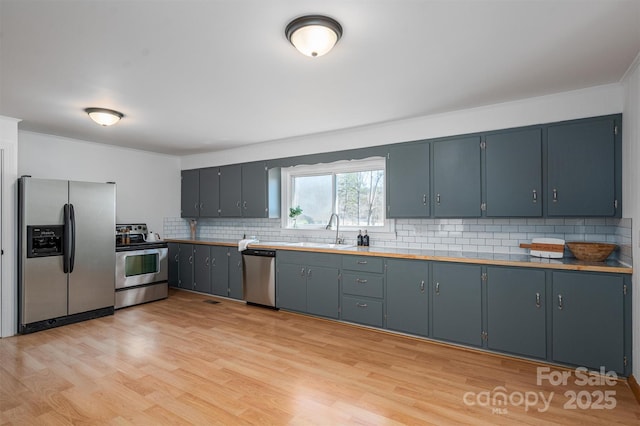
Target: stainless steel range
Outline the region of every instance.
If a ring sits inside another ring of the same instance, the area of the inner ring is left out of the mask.
[[[116,260],[115,309],[126,307],[166,298],[168,294],[168,258],[168,252],[167,243],[158,239],[156,234],[148,234],[147,225],[140,224],[116,224]]]

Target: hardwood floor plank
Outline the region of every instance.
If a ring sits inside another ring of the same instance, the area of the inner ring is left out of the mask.
[[[610,385],[578,386],[573,379],[564,385],[537,384],[537,368],[543,364],[468,350],[421,339],[286,312],[270,310],[221,299],[218,304],[203,303],[213,297],[188,292],[171,290],[169,299],[116,311],[115,315],[27,335],[0,339],[0,425],[50,424],[55,425],[86,424],[143,425],[207,424],[236,425],[292,424],[296,425],[461,424],[547,425],[616,424],[625,425],[640,424],[640,407],[625,380]],[[614,409],[566,409],[570,393],[586,392],[582,397],[597,398],[598,392],[614,392]],[[491,403],[501,391],[510,396],[553,398],[546,408],[539,400],[529,408],[516,399],[504,405]],[[551,367],[554,372],[573,370]]]

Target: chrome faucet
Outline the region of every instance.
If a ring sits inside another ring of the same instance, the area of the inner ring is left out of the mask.
[[[336,231],[335,244],[341,244],[342,242],[340,238],[339,237],[339,230],[340,220],[338,214],[334,213],[332,213],[330,217],[330,219],[325,229],[330,230],[328,229],[332,229],[332,223],[334,216],[336,219]]]

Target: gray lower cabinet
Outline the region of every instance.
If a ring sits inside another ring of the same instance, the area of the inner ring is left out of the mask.
[[[541,270],[510,267],[487,266],[487,347],[492,350],[538,358],[545,359],[547,355],[546,312],[545,272]]]
[[[386,259],[386,328],[417,335],[429,336],[428,305],[429,297],[428,284],[429,262],[417,260]]]
[[[228,297],[239,300],[243,300],[242,263],[242,254],[235,248],[228,248],[228,269],[229,273],[228,284]]]
[[[620,210],[616,204],[616,195],[619,191],[616,173],[616,118],[607,117],[560,124],[550,126],[547,131],[548,145],[547,155],[548,171],[546,202],[548,216],[617,216]]]
[[[308,253],[284,251],[277,251],[276,305],[280,308],[336,319],[339,317],[340,302],[339,297],[339,271],[338,267],[339,257],[335,255],[319,253]]]
[[[606,371],[612,370],[624,375],[625,369],[625,324],[624,311],[626,292],[624,279],[621,275],[607,274],[553,271],[552,276],[553,283],[552,328],[553,338],[552,361],[597,369],[604,367]]]
[[[193,279],[194,275],[193,266],[193,244],[179,244],[179,249],[178,274],[178,287],[191,290],[193,285]]]
[[[168,284],[170,287],[179,288],[179,253],[180,243],[168,243]]]
[[[430,192],[430,143],[423,143],[392,145],[389,150],[386,162],[387,197],[387,217],[394,218],[407,218],[428,217],[430,213],[429,202]]]
[[[480,265],[453,263],[433,262],[432,269],[432,337],[453,342],[480,347],[482,343],[482,280],[481,269]]]
[[[486,181],[485,200],[487,217],[542,217],[542,130],[538,128],[523,130],[517,130],[486,135],[485,143],[485,171]]]
[[[378,257],[346,255],[342,257],[342,284],[341,319],[352,322],[378,327],[384,327],[384,259]]]
[[[432,143],[433,149],[433,198],[434,202],[433,211],[435,217],[481,217],[481,159],[480,136],[444,140]]]
[[[212,293],[211,280],[211,261],[210,246],[206,245],[193,245],[193,276],[192,289],[199,292],[208,293]]]
[[[228,296],[229,278],[229,258],[228,254],[229,248],[224,246],[210,246],[210,255],[212,291],[213,294],[221,296]]]

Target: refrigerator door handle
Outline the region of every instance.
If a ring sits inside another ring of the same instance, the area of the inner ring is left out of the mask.
[[[64,236],[63,259],[63,273],[69,273],[69,261],[71,250],[71,236],[70,213],[70,209],[69,204],[65,204],[63,213],[64,217]]]
[[[75,257],[75,241],[76,237],[75,222],[75,212],[73,204],[69,204],[70,208],[70,216],[69,214],[71,228],[70,237],[70,245],[69,268],[69,272],[72,273],[74,269]]]

